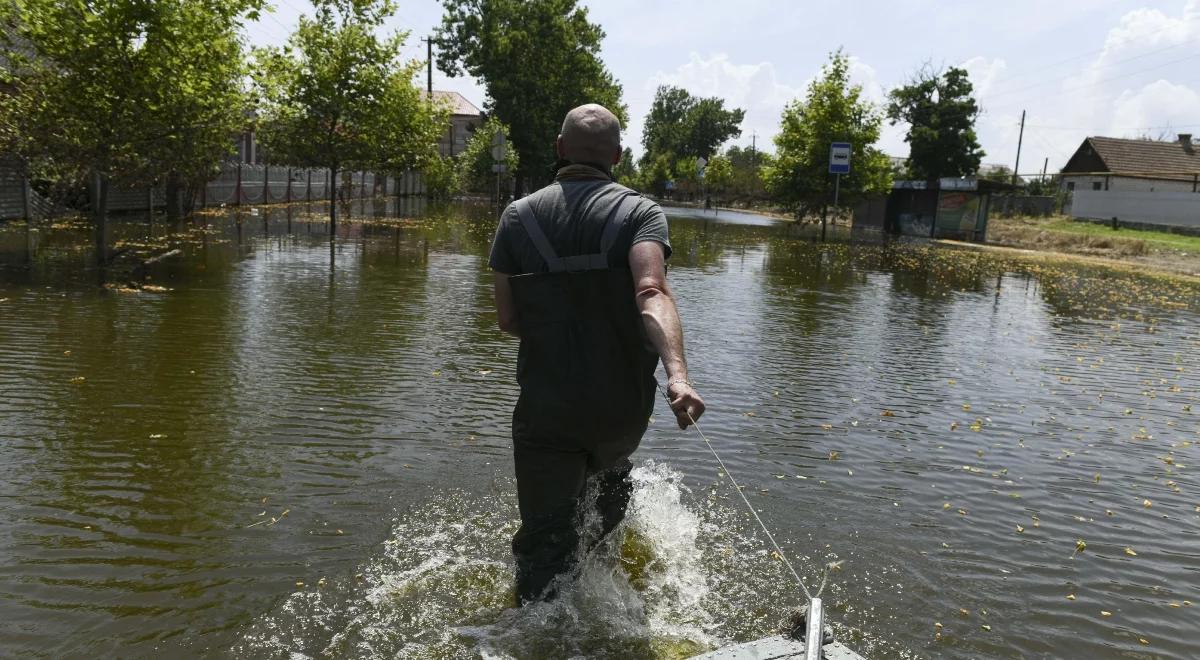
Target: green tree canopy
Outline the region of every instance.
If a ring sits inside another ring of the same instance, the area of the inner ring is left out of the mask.
[[[614,178],[621,184],[631,188],[638,188],[642,185],[639,179],[639,172],[630,147],[626,147],[623,151],[619,162],[613,169],[612,173]]]
[[[729,139],[740,135],[740,125],[744,118],[745,111],[741,109],[725,109],[724,100],[716,97],[706,98],[695,97],[682,88],[670,86],[659,86],[644,125],[642,141],[645,152],[644,159],[648,162],[659,154],[671,154],[673,158],[702,157],[707,158],[716,154],[720,146]]]
[[[493,166],[496,162],[492,154],[493,142],[498,134],[509,135],[510,129],[493,116],[476,129],[468,141],[464,150],[456,155],[459,184],[463,189],[474,191],[492,190],[496,184],[496,174],[493,170]],[[519,167],[519,156],[509,143],[505,152],[506,156],[503,162],[507,171],[504,177],[510,177]]]
[[[244,20],[256,18],[264,0],[156,0],[107,0],[103,2],[62,2],[58,0],[14,0],[0,5],[0,61],[4,62],[1,83],[9,92],[0,95],[0,146],[21,155],[35,175],[73,185],[92,175],[106,182],[143,185],[171,175],[204,181],[233,149],[235,136],[245,127],[248,106],[242,83],[246,71],[238,29]]]
[[[624,124],[628,115],[621,101],[621,89],[600,58],[600,46],[605,32],[588,20],[587,9],[577,6],[576,0],[443,0],[445,12],[438,38],[438,67],[450,76],[465,72],[483,81],[488,92],[487,108],[511,129],[510,139],[520,159],[519,179],[528,177],[536,184],[549,179],[556,159],[555,141],[567,111],[584,103],[598,103],[613,111]]]
[[[976,172],[985,153],[980,147],[975,130],[975,123],[980,111],[973,95],[973,87],[965,69],[951,67],[941,74],[926,66],[914,76],[909,84],[890,91],[887,114],[892,124],[903,122],[910,126],[905,140],[911,145],[908,166],[910,176],[920,179],[969,176]]]
[[[729,187],[733,180],[733,169],[730,161],[726,156],[716,155],[709,160],[705,170],[704,178],[705,184],[709,190],[716,192],[725,192]]]
[[[809,85],[804,99],[793,100],[783,111],[781,130],[775,139],[776,149],[775,159],[764,168],[764,180],[769,193],[780,204],[803,215],[813,212],[832,199],[832,182],[828,170],[830,145],[834,142],[849,142],[852,146],[850,174],[840,177],[840,201],[850,206],[866,195],[886,192],[892,183],[888,158],[872,145],[878,140],[883,119],[879,110],[862,96],[862,86],[849,83],[848,57],[838,50],[822,68],[820,76]]]
[[[435,154],[437,138],[448,122],[448,110],[435,106],[412,85],[420,62],[402,63],[399,52],[407,35],[399,32],[382,38],[377,35],[385,20],[395,12],[392,0],[314,0],[315,15],[300,17],[298,26],[284,47],[258,49],[255,82],[260,98],[259,136],[270,158],[297,165],[330,168],[334,191],[339,171],[352,168],[379,169],[396,172],[430,162]],[[336,226],[337,204],[330,203],[331,224]]]

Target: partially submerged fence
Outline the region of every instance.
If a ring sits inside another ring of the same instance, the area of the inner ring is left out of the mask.
[[[236,163],[222,165],[220,174],[195,194],[191,202],[195,208],[253,205],[307,201],[328,201],[330,194],[330,171],[323,168],[297,168]],[[426,192],[422,173],[409,171],[399,176],[382,175],[369,172],[339,172],[338,198],[344,201],[383,195],[396,196],[423,196]],[[15,167],[0,165],[0,220],[33,217],[47,217],[71,211],[59,207],[34,190]],[[109,188],[107,208],[113,212],[141,212],[164,208],[167,203],[166,187],[161,185],[139,188]]]

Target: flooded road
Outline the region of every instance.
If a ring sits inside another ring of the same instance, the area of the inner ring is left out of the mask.
[[[147,274],[150,289],[98,288],[87,229],[74,223],[0,229],[0,655],[278,657],[684,657],[725,642],[768,634],[801,600],[697,436],[674,429],[661,401],[637,459],[637,489],[622,548],[588,561],[576,589],[555,604],[512,611],[508,541],[517,521],[507,425],[515,397],[515,342],[496,330],[486,255],[495,224],[488,209],[474,207],[356,209],[331,247],[321,207],[216,214],[176,228],[116,221],[111,239],[123,252],[105,278],[121,284]],[[1200,396],[1200,285],[1109,270],[909,245],[816,244],[794,227],[717,222],[694,213],[672,219],[671,279],[685,323],[692,377],[710,405],[704,430],[811,585],[830,561],[842,561],[824,596],[839,639],[871,657],[1189,658],[1200,654]],[[139,272],[133,257],[173,249],[183,252]]]

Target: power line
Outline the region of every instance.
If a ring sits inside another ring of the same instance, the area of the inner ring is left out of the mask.
[[[1115,45],[1119,46],[1140,41],[1151,35],[1156,35],[1169,30],[1168,26],[1149,33],[1148,35],[1140,35],[1136,38],[1131,37],[1112,44],[1107,44],[1102,48],[1089,51],[1057,61],[1038,66],[1037,70],[1042,71],[1093,55],[1102,53]],[[1124,63],[1183,46],[1197,39],[1185,39],[1184,41],[1127,58],[1114,61],[1112,65]],[[1002,83],[1016,79],[1025,72],[1031,72],[1035,70],[1031,67],[1018,74],[1010,76],[998,81]],[[1001,90],[1002,94],[1014,90]],[[1055,80],[1061,80],[1071,77],[1067,76]]]
[[[1067,93],[1076,92],[1092,88],[1100,84],[1154,70],[1199,57],[1200,53],[1195,53],[1162,63],[1102,79],[1078,86],[1065,88],[1059,91],[1049,94],[1050,97],[1057,96]],[[989,99],[1040,87],[1067,79],[1072,76],[1068,76],[1029,85],[1025,87],[987,95]]]
[[[1088,132],[1103,130],[1108,131],[1120,131],[1124,132],[1131,131],[1167,130],[1185,128],[1200,128],[1200,124],[1169,124],[1157,126],[1117,127],[1105,127],[1095,126],[1091,127],[1069,126],[1051,126],[1045,125],[1027,124],[1027,127],[1032,127],[1044,130],[1058,130]]]

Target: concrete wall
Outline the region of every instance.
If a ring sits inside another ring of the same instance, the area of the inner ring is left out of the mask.
[[[1079,175],[1063,174],[1062,179],[1062,190],[1069,190],[1068,183],[1074,183],[1074,192],[1085,191],[1093,191],[1095,184],[1099,185],[1100,190],[1142,192],[1193,192],[1194,183],[1190,181],[1183,181],[1115,176]]]
[[[1107,220],[1116,217],[1119,221],[1171,227],[1183,227],[1200,229],[1200,194],[1188,192],[1151,192],[1111,190],[1107,191],[1075,190],[1070,215],[1076,218]]]

